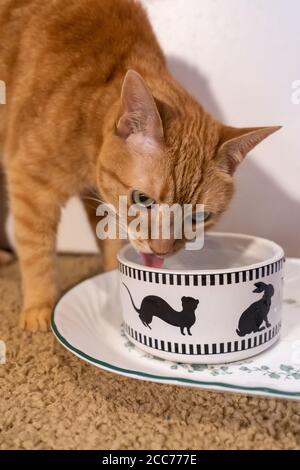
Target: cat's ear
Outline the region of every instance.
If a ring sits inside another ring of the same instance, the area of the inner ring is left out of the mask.
[[[152,94],[142,77],[136,71],[129,70],[126,75],[123,84],[121,95],[121,107],[118,121],[116,127],[118,135],[125,140],[136,134],[150,140],[161,142],[163,138],[163,130],[162,121]]]
[[[217,161],[219,166],[225,171],[230,174],[233,174],[239,164],[252,149],[266,138],[281,128],[280,126],[253,128],[238,128],[223,126],[221,133],[221,137],[217,154]]]

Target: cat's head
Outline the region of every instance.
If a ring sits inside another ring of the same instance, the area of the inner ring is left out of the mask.
[[[115,119],[113,130],[106,134],[98,166],[98,183],[102,197],[117,208],[119,195],[127,196],[128,206],[134,203],[143,207],[142,216],[150,221],[151,213],[150,209],[153,203],[170,205],[175,204],[204,204],[205,212],[200,216],[205,218],[205,229],[212,227],[228,206],[234,191],[233,176],[236,168],[250,150],[281,127],[245,128],[235,128],[222,125],[203,110],[199,104],[191,97],[174,81],[168,82],[160,96],[158,92],[153,95],[141,76],[134,71],[128,71],[124,80],[120,101]],[[129,238],[134,247],[143,254],[148,265],[159,266],[161,258],[176,251],[184,245],[186,241],[172,236],[166,239],[160,234],[153,237],[150,231],[141,237],[129,230]],[[192,223],[197,225],[198,215],[194,214]],[[128,223],[134,221],[134,216],[128,216]],[[162,216],[157,212],[158,221]]]

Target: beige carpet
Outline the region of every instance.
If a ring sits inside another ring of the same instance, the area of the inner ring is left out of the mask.
[[[263,399],[237,395],[199,391],[193,389],[147,383],[120,377],[97,369],[83,362],[61,347],[50,333],[31,335],[19,331],[16,327],[18,311],[20,304],[20,291],[18,266],[15,262],[0,269],[0,338],[7,343],[8,364],[0,366],[0,449],[208,449],[300,449],[300,403],[270,399]],[[60,258],[61,281],[64,288],[97,271],[98,258],[85,256],[65,256]]]

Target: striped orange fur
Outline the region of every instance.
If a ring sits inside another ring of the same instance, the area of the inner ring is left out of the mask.
[[[5,81],[7,88],[7,104],[0,107],[0,145],[4,155],[3,163],[6,175],[11,209],[15,220],[17,249],[21,268],[24,302],[20,320],[21,327],[30,331],[48,330],[51,309],[58,295],[55,268],[55,247],[57,227],[62,207],[71,196],[96,192],[105,200],[116,205],[119,195],[131,196],[132,190],[140,190],[161,203],[204,203],[213,215],[207,225],[208,229],[226,209],[233,193],[233,175],[235,168],[248,151],[278,128],[235,129],[224,126],[204,111],[200,105],[176,82],[167,69],[166,62],[143,8],[134,0],[0,0],[0,80]],[[184,241],[140,240],[135,242],[139,248],[159,252],[174,252]],[[104,269],[112,269],[116,262],[116,253],[120,245],[118,241],[99,242],[103,250]],[[84,200],[91,223],[95,225],[95,213]]]

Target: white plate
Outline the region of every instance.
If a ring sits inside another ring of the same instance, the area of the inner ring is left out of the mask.
[[[288,259],[286,265],[283,317],[281,340],[268,350],[253,358],[240,362],[215,366],[178,364],[155,358],[133,346],[127,339],[123,333],[119,295],[118,271],[97,276],[80,283],[65,294],[56,305],[52,317],[52,329],[59,341],[69,350],[82,359],[100,368],[129,377],[156,382],[196,387],[205,389],[236,392],[257,395],[272,396],[300,400],[300,259]]]

